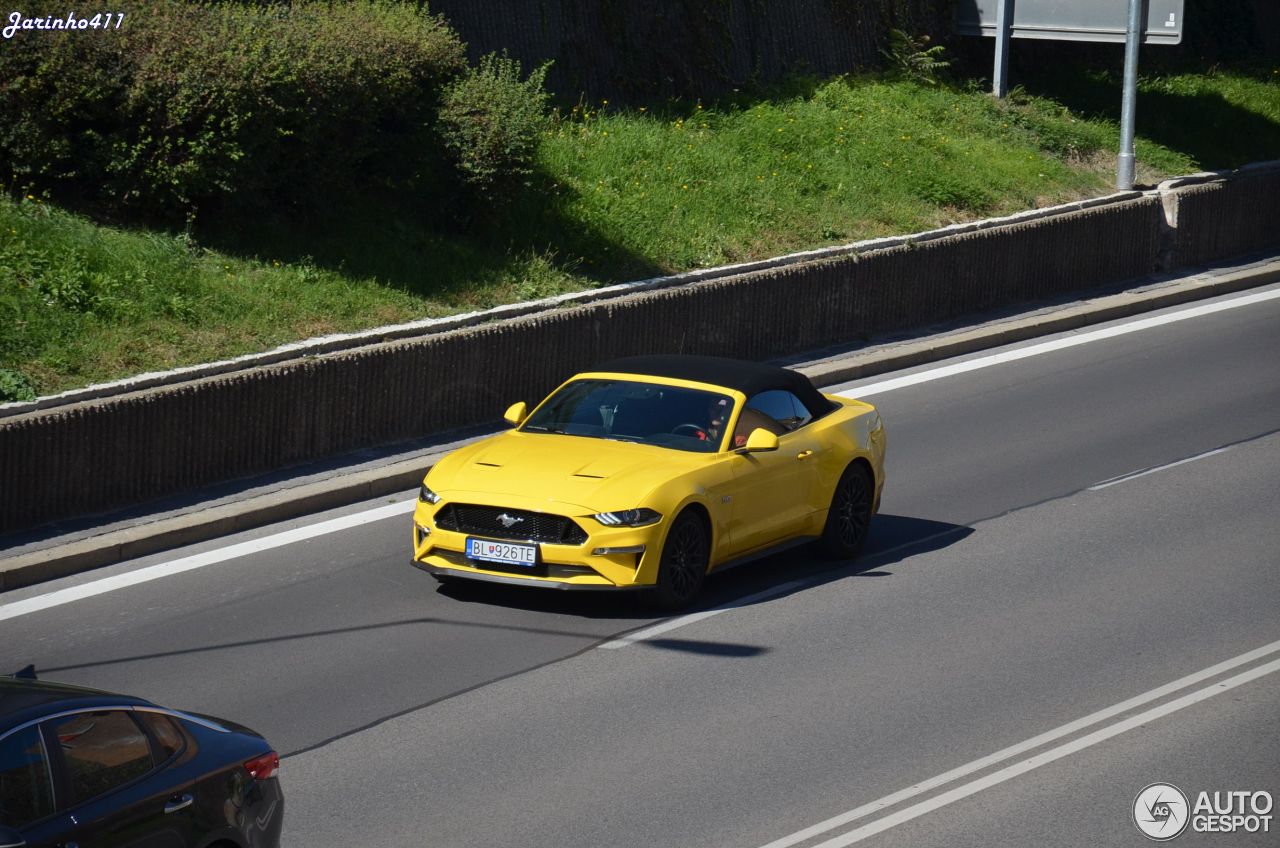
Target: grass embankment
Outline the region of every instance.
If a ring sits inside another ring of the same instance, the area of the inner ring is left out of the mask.
[[[798,83],[769,97],[715,104],[674,104],[659,110],[615,110],[606,103],[564,111],[549,127],[539,151],[539,172],[500,223],[464,234],[433,232],[410,212],[367,201],[338,206],[300,228],[251,221],[233,236],[199,232],[191,238],[102,227],[34,198],[0,200],[0,395],[48,394],[108,379],[250,352],[311,336],[457,312],[619,281],[903,232],[1107,193],[1113,185],[1119,89],[1114,79],[1091,75],[995,103],[983,92],[870,77]],[[1269,72],[1175,77],[1144,82],[1139,99],[1139,181],[1280,156],[1280,76]]]

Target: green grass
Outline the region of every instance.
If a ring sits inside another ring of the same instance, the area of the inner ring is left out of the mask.
[[[1175,163],[1167,158],[1171,152],[1200,169],[1217,170],[1280,157],[1280,67],[1257,67],[1246,70],[1214,71],[1203,74],[1179,74],[1139,79],[1137,109],[1138,154],[1162,171]],[[1121,79],[1115,73],[1097,72],[1067,75],[1047,67],[1025,84],[1028,91],[1052,99],[1100,126],[1113,128],[1122,94]]]
[[[1044,153],[1029,134],[1017,130],[1014,117],[1023,111],[997,109],[986,97],[902,83],[848,78],[823,85],[810,94],[723,109],[649,115],[580,110],[561,122],[543,146],[543,167],[560,181],[562,216],[588,223],[607,240],[606,248],[642,257],[666,271],[758,258],[796,249],[915,230],[1096,193],[1106,187],[1100,175]],[[584,253],[588,265],[610,274],[614,265],[607,253]]]
[[[371,196],[338,201],[301,224],[261,221],[197,230],[194,238],[101,226],[32,197],[0,200],[0,398],[53,393],[93,382],[257,351],[302,338],[481,308],[614,282],[922,229],[1110,192],[1113,184],[1120,88],[1106,75],[1081,75],[1031,82],[1001,104],[972,87],[929,86],[877,77],[795,81],[767,96],[709,105],[673,103],[659,109],[616,110],[603,103],[566,110],[554,119],[540,145],[537,175],[503,215],[486,225],[440,229],[455,212]],[[1139,181],[1280,156],[1280,77],[1272,70],[1145,79],[1139,99]]]
[[[273,262],[230,258],[196,247],[181,237],[152,233],[135,233],[99,226],[33,198],[0,203],[0,366],[23,373],[44,393],[137,373],[257,351],[299,338],[419,314],[422,302],[369,280],[355,280],[304,262],[285,266]]]

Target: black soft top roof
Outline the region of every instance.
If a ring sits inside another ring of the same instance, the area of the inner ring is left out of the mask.
[[[696,355],[648,355],[622,358],[596,366],[593,371],[656,376],[705,383],[740,391],[749,398],[759,392],[777,389],[789,390],[796,395],[815,416],[832,409],[832,403],[824,398],[805,375],[780,367],[728,358]]]

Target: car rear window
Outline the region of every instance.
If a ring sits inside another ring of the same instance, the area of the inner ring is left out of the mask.
[[[49,766],[37,727],[33,726],[11,734],[0,741],[0,824],[17,829],[53,813],[54,807]]]
[[[150,732],[157,746],[156,757],[157,763],[164,762],[184,748],[183,737],[172,719],[159,713],[141,712],[136,714]]]
[[[808,423],[813,417],[797,396],[787,390],[770,390],[758,394],[749,399],[746,405],[748,409],[754,410],[768,416],[787,432],[792,431]]]
[[[116,788],[150,771],[154,764],[146,736],[128,712],[112,710],[89,713],[81,713],[51,721],[53,730],[59,742],[70,784],[70,803],[74,805]]]

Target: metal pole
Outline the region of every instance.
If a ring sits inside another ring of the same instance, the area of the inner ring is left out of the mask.
[[[996,17],[997,25],[995,37],[995,54],[993,78],[993,95],[1002,99],[1008,94],[1007,76],[1008,72],[1008,60],[1011,35],[1014,0],[998,0]]]
[[[1136,115],[1136,92],[1138,59],[1144,4],[1143,0],[1129,0],[1129,11],[1126,41],[1122,104],[1120,150],[1118,155],[1116,188],[1120,190],[1133,189],[1135,176],[1135,163],[1134,142]]]

